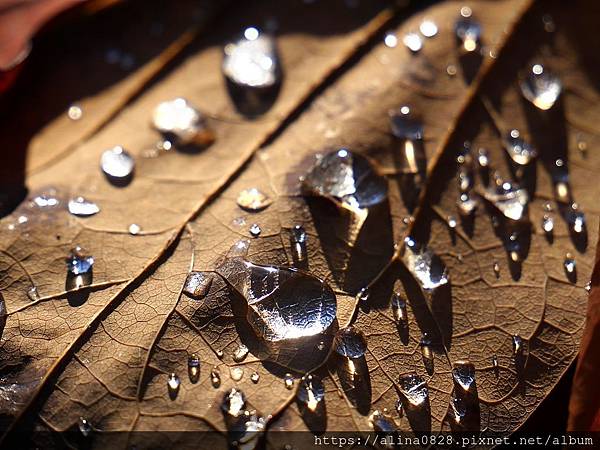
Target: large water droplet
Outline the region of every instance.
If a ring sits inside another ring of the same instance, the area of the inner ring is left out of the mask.
[[[465,361],[457,361],[454,365],[452,372],[454,382],[456,386],[467,392],[472,390],[474,388],[475,380],[475,368],[473,364]]]
[[[198,382],[200,374],[200,360],[196,353],[190,355],[188,359],[188,376],[190,380],[194,384]]]
[[[404,262],[407,268],[418,281],[424,290],[430,291],[448,283],[448,272],[446,266],[438,256],[430,249],[427,246],[415,244],[411,246],[407,241],[405,247],[405,251],[403,257]]]
[[[428,400],[429,396],[427,384],[421,376],[414,374],[407,374],[399,376],[399,388],[401,393],[412,407],[421,407],[425,406]]]
[[[534,64],[525,76],[520,79],[520,86],[523,96],[539,109],[544,110],[548,110],[554,105],[562,90],[562,84],[558,77],[553,74],[540,64]]]
[[[255,27],[250,27],[245,30],[243,37],[226,45],[224,49],[224,57],[222,65],[223,72],[230,82],[243,87],[262,88],[274,86],[279,80],[280,76],[279,59],[277,53],[275,40],[272,36],[259,32]]]
[[[120,146],[116,146],[103,152],[101,159],[101,167],[106,176],[112,181],[117,183],[125,181],[129,179],[133,173],[135,164],[132,156],[124,149]]]
[[[238,417],[244,413],[246,402],[246,398],[244,393],[236,388],[232,388],[231,390],[225,393],[223,399],[221,407],[222,410],[226,415],[234,417]]]
[[[544,215],[542,219],[542,227],[545,233],[549,234],[553,232],[554,226],[554,220],[551,215],[545,214]]]
[[[308,195],[315,195],[329,198],[354,211],[358,209],[368,208],[384,201],[387,196],[387,184],[384,178],[377,174],[368,160],[364,157],[344,149],[328,153],[319,159],[306,175],[302,185],[304,193]]]
[[[184,145],[195,143],[201,145],[209,145],[214,139],[214,135],[206,126],[204,118],[201,113],[197,110],[184,98],[175,98],[175,99],[159,103],[155,108],[152,115],[152,120],[154,127],[168,139]]]
[[[525,189],[515,187],[505,182],[501,188],[489,188],[484,193],[484,198],[488,201],[501,213],[507,218],[515,221],[519,221],[525,218],[529,197]]]
[[[193,271],[188,274],[183,288],[183,292],[189,297],[196,299],[201,299],[205,297],[208,293],[212,284],[213,278],[213,273]]]
[[[512,161],[519,165],[528,165],[537,155],[537,150],[531,145],[523,140],[520,136],[520,131],[514,129],[504,135],[502,142],[505,149]]]
[[[266,208],[272,204],[272,199],[266,194],[260,190],[256,188],[250,188],[244,190],[240,192],[237,198],[237,203],[239,207],[245,210],[253,212],[262,210]]]
[[[83,197],[79,196],[69,200],[68,205],[68,209],[70,213],[76,216],[85,217],[97,214],[100,210],[97,204],[87,200]]]
[[[319,404],[324,398],[325,394],[325,388],[320,378],[310,374],[302,377],[297,393],[298,400],[304,404],[312,412],[316,411]]]
[[[94,258],[91,256],[86,256],[84,250],[79,246],[74,247],[65,260],[68,272],[73,275],[81,275],[86,274],[91,271],[94,263]]]
[[[248,347],[243,344],[240,344],[233,354],[233,360],[236,362],[240,362],[244,361],[247,356],[249,352],[249,351]]]
[[[481,34],[481,26],[472,16],[469,8],[468,12],[464,7],[461,11],[461,14],[455,24],[455,33],[458,39],[461,43],[464,50],[468,52],[474,52],[478,47]]]
[[[93,428],[91,424],[86,418],[82,417],[80,417],[78,423],[78,427],[80,432],[84,437],[88,437],[93,430]]]
[[[169,396],[172,400],[176,398],[179,391],[180,385],[180,380],[178,376],[174,373],[171,373],[167,381],[167,385],[168,391]]]
[[[336,318],[336,298],[331,288],[323,281],[309,274],[294,269],[259,265],[247,261],[243,255],[247,250],[247,244],[238,243],[232,247],[230,254],[217,269],[217,270],[246,301],[248,305],[247,318],[251,326],[262,339],[272,342],[316,336],[326,331]]]
[[[365,335],[359,330],[352,326],[340,329],[336,335],[336,344],[335,349],[337,353],[348,358],[354,359],[361,358],[365,353],[367,349],[367,343]]]

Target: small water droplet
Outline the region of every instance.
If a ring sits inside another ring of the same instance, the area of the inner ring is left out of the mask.
[[[91,216],[97,214],[101,209],[94,203],[85,199],[84,197],[79,196],[69,200],[68,205],[68,209],[71,214],[82,217]]]
[[[266,194],[257,188],[250,188],[241,191],[237,198],[237,205],[241,208],[245,210],[253,212],[262,210],[266,208],[272,204],[272,199]]]
[[[326,350],[325,349],[325,343],[324,341],[320,341],[317,345],[317,349],[320,351]]]
[[[76,104],[72,104],[68,109],[67,114],[70,120],[76,121],[80,120],[83,116],[83,112],[82,108],[78,105]]]
[[[405,252],[403,258],[407,268],[413,275],[425,291],[431,291],[439,287],[448,283],[448,273],[446,265],[443,262],[431,249],[424,245],[418,245],[411,239],[412,245],[406,241]]]
[[[522,338],[518,335],[516,334],[512,336],[513,351],[513,355],[516,357],[520,357],[522,355],[523,351],[523,343]]]
[[[576,135],[577,141],[577,147],[580,152],[584,155],[586,154],[588,147],[587,143],[580,134],[578,134]]]
[[[475,381],[475,368],[473,364],[465,361],[459,361],[454,364],[452,371],[453,378],[455,385],[459,387],[465,391],[470,391],[474,387]]]
[[[584,232],[585,222],[585,216],[583,212],[579,210],[579,207],[577,203],[572,203],[568,215],[568,221],[573,231],[578,234]]]
[[[396,323],[402,326],[406,326],[408,323],[408,318],[407,313],[406,302],[399,293],[394,293],[392,297],[392,301],[391,302],[394,319]]]
[[[103,152],[101,159],[101,167],[106,176],[112,181],[117,182],[127,180],[133,174],[135,163],[133,157],[124,149],[120,146],[116,146]]]
[[[184,98],[175,98],[175,99],[159,103],[152,112],[152,123],[155,129],[161,133],[166,137],[173,140],[182,145],[192,144],[207,145],[214,141],[214,134],[207,127],[203,115]]]
[[[291,230],[290,236],[290,240],[292,249],[292,256],[295,266],[299,266],[302,267],[306,265],[307,257],[307,235],[305,229],[300,225],[295,225]]]
[[[200,360],[196,353],[190,355],[188,359],[188,376],[191,382],[195,384],[199,380],[200,372]]]
[[[523,96],[539,109],[544,110],[548,110],[554,105],[562,90],[562,84],[559,79],[540,64],[534,64],[525,76],[520,79],[520,86]]]
[[[423,123],[411,113],[411,108],[405,105],[389,112],[391,130],[393,135],[398,138],[415,141],[423,139],[424,128],[423,127]]]
[[[455,423],[459,424],[463,421],[467,414],[467,403],[464,398],[453,395],[451,398],[452,419],[453,419]]]
[[[315,412],[320,402],[324,399],[325,393],[325,389],[321,379],[313,375],[309,374],[302,377],[297,393],[297,397],[311,412]]]
[[[397,412],[399,417],[403,417],[404,413],[404,409],[403,407],[402,400],[400,399],[398,399],[395,404],[395,408]]]
[[[369,417],[369,422],[374,431],[382,433],[394,433],[397,429],[393,422],[387,417],[379,411],[375,410]]]
[[[241,367],[233,367],[231,368],[230,369],[230,376],[233,381],[240,381],[243,377],[244,373],[244,369]]]
[[[477,157],[477,161],[480,167],[483,168],[487,168],[489,165],[489,153],[487,149],[483,148],[479,148]]]
[[[272,36],[261,32],[256,27],[248,27],[244,32],[242,38],[227,44],[224,48],[224,56],[222,66],[223,73],[229,81],[241,87],[260,88],[267,88],[273,86],[279,82],[280,77],[279,58],[277,53],[275,40]]]
[[[451,77],[455,76],[457,72],[457,69],[455,65],[453,64],[449,64],[446,68],[446,73]]]
[[[527,210],[527,206],[529,201],[529,197],[526,190],[513,186],[509,183],[504,183],[498,188],[489,188],[484,193],[484,198],[488,201],[501,213],[507,218],[516,221],[524,220]]]
[[[462,193],[457,201],[457,205],[459,213],[463,216],[469,216],[474,212],[478,205],[478,201],[470,196],[468,193]]]
[[[397,46],[398,42],[397,35],[396,37],[395,33],[390,31],[391,32],[386,33],[385,37],[384,38],[384,43],[387,47],[391,48],[395,48]]]
[[[83,249],[79,246],[72,249],[65,261],[66,263],[68,272],[73,275],[80,275],[85,274],[91,271],[94,263],[94,258],[91,256],[86,256]]]
[[[35,196],[32,201],[33,205],[42,208],[52,207],[56,206],[60,203],[59,199],[55,197],[55,191],[51,190],[49,193],[45,193]]]
[[[438,27],[434,21],[428,19],[424,19],[419,26],[419,30],[424,37],[430,38],[435,36],[438,32]]]
[[[418,34],[413,32],[408,32],[410,33],[405,34],[402,39],[403,43],[411,52],[415,53],[419,52],[422,48],[423,44],[422,38]]]
[[[512,232],[506,242],[506,247],[510,257],[513,262],[519,262],[521,259],[521,247],[519,238],[519,234],[516,232]]]
[[[499,278],[500,274],[500,267],[498,262],[496,261],[494,261],[493,266],[493,270],[497,278]]]
[[[497,370],[499,366],[497,355],[494,354],[492,357],[492,363],[494,370]]]
[[[93,428],[91,424],[86,418],[82,417],[79,418],[78,427],[80,432],[84,437],[88,437],[93,430]]]
[[[259,382],[260,378],[260,376],[258,372],[253,372],[250,377],[251,381],[255,384],[257,384]]]
[[[477,21],[473,19],[470,9],[464,6],[461,10],[461,14],[455,25],[455,33],[458,39],[462,44],[463,49],[467,52],[474,52],[478,47],[481,34],[481,25]],[[468,16],[462,13],[467,11],[466,8],[467,8],[469,12]]]
[[[545,232],[549,234],[553,231],[554,227],[554,220],[550,215],[546,214],[545,213],[542,219],[542,227]]]
[[[293,376],[289,373],[286,373],[284,378],[284,382],[286,389],[290,390],[293,388],[294,384],[294,380]]]
[[[167,384],[169,396],[172,400],[175,399],[178,393],[180,386],[180,380],[178,376],[174,373],[171,373],[168,379]]]
[[[213,278],[211,273],[203,272],[193,271],[188,274],[183,289],[183,293],[190,297],[194,299],[201,299],[205,297],[208,293],[212,284]]]
[[[576,267],[576,263],[574,258],[571,253],[567,253],[564,260],[564,267],[567,274],[573,274],[575,271]]]
[[[223,400],[221,406],[222,411],[227,415],[233,417],[238,417],[245,412],[246,400],[245,394],[242,391],[235,388],[233,388],[224,394]]]
[[[240,344],[236,350],[233,355],[233,360],[236,362],[240,362],[244,361],[247,356],[249,352],[249,351],[248,347],[242,344]]]
[[[412,373],[411,374],[407,374],[399,376],[399,387],[400,391],[411,407],[424,407],[428,401],[429,395],[426,381],[419,375]]]
[[[457,218],[451,215],[447,217],[447,223],[450,229],[455,229],[457,225]]]
[[[463,193],[469,191],[473,184],[473,180],[472,178],[469,170],[463,167],[461,167],[461,168],[458,172],[458,180],[459,188]]]
[[[137,224],[133,223],[128,227],[128,232],[132,235],[137,235],[141,231],[141,227]]]
[[[260,235],[262,230],[258,224],[255,223],[250,226],[249,231],[251,235],[252,236],[256,238],[257,237]]]
[[[359,330],[352,326],[343,328],[338,331],[336,335],[336,344],[335,349],[337,353],[348,358],[354,359],[361,358],[365,353],[367,349],[367,343],[365,335]]]
[[[219,387],[221,383],[221,379],[219,371],[216,367],[211,370],[211,383],[214,388],[218,388]]]
[[[357,296],[358,301],[366,302],[369,298],[370,292],[368,288],[369,287],[364,287],[362,288],[361,288]]]
[[[220,359],[223,359],[224,355],[224,353],[222,349],[217,349],[215,352],[217,357]]]
[[[503,146],[510,157],[517,165],[528,165],[533,159],[537,157],[537,150],[531,145],[522,139],[518,130],[514,129],[503,136]]]

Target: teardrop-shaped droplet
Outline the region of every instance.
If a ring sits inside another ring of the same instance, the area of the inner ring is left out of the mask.
[[[178,376],[174,373],[171,373],[167,381],[168,394],[171,399],[175,399],[179,391],[180,385],[180,380]]]
[[[462,193],[459,198],[457,202],[457,206],[459,213],[463,216],[469,216],[474,212],[478,205],[478,201],[470,196],[468,193]]]
[[[399,376],[399,387],[400,391],[411,407],[423,407],[428,401],[429,395],[426,381],[419,375],[412,373],[411,374],[407,374]]]
[[[375,410],[369,417],[369,421],[374,431],[382,433],[392,433],[398,430],[395,425],[392,420],[385,416],[384,414],[377,410]]]
[[[224,48],[224,56],[222,66],[223,73],[229,81],[241,87],[260,88],[266,88],[274,86],[279,82],[280,76],[279,59],[274,38],[268,34],[262,33],[255,27],[248,27],[241,38],[233,42],[228,43]]]
[[[433,251],[426,246],[416,244],[411,246],[406,242],[403,259],[407,268],[417,280],[423,289],[427,291],[431,291],[439,287],[448,283],[448,273],[446,265],[442,261]]]
[[[248,347],[242,344],[240,344],[233,354],[233,360],[236,362],[240,362],[244,361],[247,356],[249,352],[249,351]]]
[[[84,437],[88,437],[92,431],[94,429],[93,428],[91,424],[86,418],[82,417],[80,417],[78,423],[78,427],[80,432]]]
[[[576,263],[574,258],[571,253],[567,253],[564,260],[564,268],[568,275],[574,273],[576,268]]]
[[[247,211],[253,212],[262,210],[266,208],[272,204],[272,199],[266,194],[257,188],[250,188],[241,191],[238,195],[237,200],[237,205],[241,208]]]
[[[458,172],[458,183],[460,191],[464,193],[470,190],[473,185],[473,180],[469,170],[463,167],[461,167]]]
[[[253,372],[250,377],[251,381],[255,384],[257,384],[259,382],[260,378],[260,376],[258,372]]]
[[[408,322],[407,310],[406,306],[406,302],[399,293],[394,293],[391,302],[394,319],[397,324],[402,326],[406,326]]]
[[[135,164],[132,156],[124,149],[120,146],[116,146],[103,152],[101,159],[101,167],[106,176],[112,181],[119,182],[128,179],[133,173]]]
[[[68,205],[68,209],[70,213],[76,216],[84,217],[91,216],[97,214],[100,210],[97,204],[87,200],[83,197],[79,196],[69,200]]]
[[[414,141],[423,139],[424,130],[422,121],[415,117],[408,106],[403,106],[389,112],[391,130],[393,135],[398,138]]]
[[[533,159],[537,157],[537,150],[531,145],[522,139],[518,130],[514,129],[503,136],[503,145],[510,158],[518,165],[528,165]]]
[[[39,300],[40,297],[36,286],[34,286],[29,289],[27,294],[29,298],[31,301],[35,301]]]
[[[200,360],[198,356],[194,353],[195,354],[190,355],[188,359],[188,376],[191,382],[196,384],[199,379],[200,373]]]
[[[201,299],[205,297],[208,293],[212,284],[213,278],[213,273],[193,271],[188,274],[183,289],[183,293],[190,297],[194,299]]]
[[[231,368],[230,369],[230,376],[233,381],[240,381],[243,377],[244,373],[244,369],[241,367],[233,367]]]
[[[421,36],[418,34],[413,32],[409,32],[403,36],[402,42],[411,52],[416,53],[422,49],[423,43]]]
[[[76,246],[76,247],[72,249],[65,261],[66,262],[67,270],[70,274],[75,275],[81,275],[89,273],[92,269],[94,262],[94,258],[91,256],[87,256],[84,251],[80,246]]]
[[[452,374],[455,385],[461,389],[466,392],[470,391],[474,388],[475,380],[475,368],[473,364],[465,361],[459,361],[454,364],[454,366],[452,370]]]
[[[213,368],[210,375],[211,377],[211,383],[214,388],[218,388],[220,386],[221,382],[221,378],[219,370],[217,368]]]
[[[312,412],[316,411],[319,404],[324,398],[325,394],[325,389],[321,379],[313,375],[309,374],[302,377],[297,393],[297,399],[301,402]]]
[[[545,214],[544,215],[542,219],[542,227],[545,233],[549,234],[553,232],[554,226],[554,220],[551,215]]]
[[[255,223],[251,225],[251,226],[249,229],[250,234],[254,237],[258,237],[261,233],[262,231],[259,225]]]
[[[520,86],[523,96],[539,109],[546,110],[552,108],[559,96],[562,90],[562,84],[559,78],[550,72],[542,64],[534,64],[527,73],[520,81]]]
[[[568,221],[573,232],[578,233],[578,234],[583,232],[585,227],[585,217],[584,212],[580,211],[579,207],[577,203],[572,203],[569,211],[567,217]]]
[[[167,137],[167,138],[184,145],[195,143],[201,145],[207,145],[214,141],[214,134],[207,127],[203,115],[184,98],[175,98],[175,99],[159,103],[155,108],[152,115],[152,123],[155,129]]]
[[[337,353],[348,358],[354,359],[361,358],[365,353],[367,349],[367,341],[363,332],[352,326],[351,326],[340,329],[336,334],[335,349]]]
[[[521,259],[521,254],[522,250],[518,233],[515,232],[510,235],[506,241],[506,248],[512,261],[515,262],[519,262]]]
[[[487,168],[489,165],[489,154],[488,150],[484,148],[480,148],[478,151],[477,158],[478,165],[482,168]]]
[[[419,30],[424,37],[430,38],[435,36],[438,32],[438,27],[435,22],[429,19],[424,19],[420,24],[419,26]]]
[[[302,184],[303,192],[307,195],[315,195],[330,198],[353,210],[368,208],[384,201],[387,197],[387,184],[384,178],[376,173],[370,162],[364,157],[343,148],[337,151],[328,153],[319,159],[306,175]]]
[[[216,270],[247,302],[247,320],[260,338],[270,342],[279,342],[293,338],[297,344],[301,344],[300,338],[312,338],[326,331],[336,318],[337,306],[335,295],[327,283],[307,273],[284,267],[257,265],[246,260],[247,244],[242,242],[232,246],[228,256]]]
[[[449,217],[448,215],[447,221],[448,227],[451,229],[455,229],[457,226],[457,222],[458,224],[456,217],[455,217],[451,215]]]
[[[513,355],[516,357],[520,357],[522,355],[523,351],[523,343],[522,338],[518,335],[513,335],[512,338],[513,351]]]
[[[470,8],[461,8],[461,14],[455,24],[455,33],[464,50],[468,52],[473,52],[478,48],[481,34],[481,25],[472,16]]]
[[[507,218],[515,221],[519,221],[525,218],[529,197],[527,192],[525,189],[517,188],[507,183],[503,186],[505,187],[487,189],[484,193],[484,198],[488,201],[501,213]]]
[[[234,417],[238,417],[244,413],[246,404],[246,399],[245,395],[242,391],[235,388],[233,388],[224,394],[223,399],[221,406],[223,413],[229,416]]]
[[[286,388],[286,389],[291,390],[294,386],[294,378],[290,373],[286,373],[284,377],[284,384]]]
[[[300,225],[296,225],[291,229],[290,240],[292,251],[292,255],[293,261],[295,266],[300,267],[304,267],[306,264],[308,256],[307,253],[307,235],[305,229]]]

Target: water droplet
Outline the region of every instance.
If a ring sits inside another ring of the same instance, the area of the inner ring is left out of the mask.
[[[517,165],[528,165],[537,155],[537,150],[532,146],[521,138],[518,130],[513,129],[503,137],[503,146],[510,157]]]
[[[233,367],[231,368],[230,369],[230,376],[233,381],[240,381],[243,377],[244,373],[244,369],[241,367]]]
[[[68,205],[68,209],[71,214],[82,217],[91,216],[96,214],[101,210],[96,204],[85,199],[84,197],[79,196],[69,200]]]
[[[284,377],[284,384],[286,388],[286,389],[290,390],[293,388],[294,384],[294,380],[293,376],[289,373],[286,373]]]
[[[240,192],[237,198],[237,205],[241,208],[245,210],[253,212],[262,210],[266,208],[272,204],[272,199],[268,195],[256,188],[250,188],[244,190]]]
[[[399,376],[399,387],[400,391],[411,407],[421,407],[425,406],[428,400],[429,396],[427,384],[423,378],[416,374],[412,373]]]
[[[542,21],[546,32],[551,33],[555,31],[556,30],[556,26],[552,17],[550,14],[544,14],[542,17]]]
[[[132,235],[137,235],[141,231],[141,227],[137,224],[133,223],[128,227],[128,232]]]
[[[214,388],[218,388],[219,387],[221,383],[221,379],[219,371],[216,367],[211,370],[211,383]]]
[[[86,419],[82,417],[79,418],[78,427],[80,432],[84,437],[88,437],[93,430],[93,428],[90,422]]]
[[[369,289],[368,287],[364,287],[362,288],[361,288],[357,296],[358,301],[366,302],[368,300],[370,293]]]
[[[564,267],[567,274],[573,274],[575,271],[576,267],[576,263],[574,258],[571,253],[567,253],[564,260]]]
[[[478,163],[481,168],[487,168],[489,165],[489,154],[488,150],[484,148],[480,148],[478,151],[477,160]]]
[[[183,289],[183,293],[192,298],[197,299],[201,299],[205,297],[208,293],[212,284],[213,278],[211,273],[203,272],[193,271],[188,274]]]
[[[526,190],[515,187],[505,182],[501,188],[489,188],[484,193],[484,198],[490,202],[495,208],[507,218],[516,221],[522,220],[525,216],[527,209],[526,209],[529,201],[529,197]]]
[[[400,399],[398,399],[395,404],[395,408],[397,412],[399,417],[403,417],[404,413],[404,409],[403,407],[402,400]]]
[[[457,69],[455,65],[451,64],[449,64],[446,68],[446,73],[451,77],[455,76],[457,72]]]
[[[244,361],[247,356],[249,352],[249,351],[248,347],[242,344],[240,344],[236,350],[233,355],[233,360],[236,362],[240,362]]]
[[[171,399],[175,399],[178,393],[180,386],[180,380],[178,376],[174,373],[171,373],[169,377],[167,382],[168,392]]]
[[[292,256],[295,266],[299,266],[302,267],[306,265],[307,257],[307,235],[304,228],[300,225],[295,225],[291,230],[290,238],[292,250]]]
[[[409,32],[403,36],[403,43],[411,52],[415,53],[419,52],[422,48],[423,44],[422,38],[418,34],[413,32]]]
[[[494,354],[492,357],[492,363],[494,370],[497,370],[499,366],[497,355]]]
[[[262,230],[258,224],[255,223],[251,225],[251,226],[249,229],[250,234],[254,237],[256,238],[257,237],[260,235]]]
[[[394,136],[401,139],[412,140],[419,140],[423,139],[423,132],[424,134],[423,124],[419,119],[415,118],[408,106],[403,106],[389,112],[391,132]]]
[[[224,353],[222,349],[217,349],[215,352],[217,357],[220,359],[223,359],[224,355]]]
[[[175,98],[175,99],[159,103],[152,112],[152,122],[155,129],[169,139],[184,145],[191,144],[208,145],[214,141],[214,134],[207,127],[204,118],[200,112],[195,108],[184,98]]]
[[[223,399],[221,407],[222,410],[226,415],[234,417],[238,417],[244,413],[246,404],[246,398],[244,393],[236,388],[232,388],[231,390],[225,393]]]
[[[427,19],[426,19],[421,22],[421,23],[419,27],[419,30],[424,37],[430,38],[435,36],[438,32],[438,28],[436,24],[436,23],[431,20]]]
[[[430,291],[448,283],[448,272],[446,266],[439,257],[430,249],[425,245],[417,245],[415,242],[412,246],[407,243],[405,246],[405,250],[403,258],[407,268],[417,280],[425,291]]]
[[[457,218],[451,215],[447,217],[447,223],[449,227],[449,228],[453,229],[456,228],[457,224]]]
[[[513,350],[513,354],[516,358],[517,357],[521,356],[523,352],[523,343],[522,338],[518,335],[513,335],[512,338]]]
[[[591,281],[588,281],[585,286],[585,291],[589,293],[591,290],[592,286]]]
[[[91,256],[86,256],[83,249],[79,246],[72,249],[65,261],[66,261],[67,269],[70,274],[75,275],[80,275],[85,274],[91,271],[94,263],[94,258]]]
[[[429,361],[433,360],[433,355],[431,338],[429,337],[428,333],[423,333],[420,341],[420,345],[422,353],[423,359]]]
[[[459,361],[454,364],[452,371],[453,378],[455,385],[461,388],[465,391],[470,391],[474,387],[475,381],[475,368],[473,364],[465,361]]]
[[[500,267],[498,262],[496,260],[493,264],[493,270],[497,278],[499,278],[500,274]]]
[[[336,345],[335,349],[337,353],[348,358],[354,359],[361,358],[365,353],[367,349],[367,343],[366,338],[362,331],[359,330],[352,326],[343,328],[338,331],[336,335]]]
[[[375,410],[369,417],[369,422],[372,427],[374,431],[384,433],[392,433],[396,431],[396,427],[392,421],[379,411]]]
[[[554,227],[554,220],[550,215],[546,214],[544,214],[542,221],[542,226],[543,230],[547,233],[551,233],[553,231]]]
[[[317,345],[317,350],[321,351],[325,350],[326,346],[325,347],[325,343],[324,341],[320,341]]]
[[[394,319],[396,323],[402,326],[406,326],[408,322],[407,310],[406,306],[406,302],[399,293],[394,293],[391,302]]]
[[[468,193],[462,193],[457,201],[457,205],[459,213],[463,216],[469,216],[474,212],[478,205],[478,201],[470,196]]]
[[[325,282],[307,273],[283,267],[257,265],[246,260],[247,240],[233,246],[229,253],[229,257],[216,269],[247,302],[247,320],[259,336],[266,341],[275,342],[291,339],[295,339],[313,337],[326,331],[335,320],[337,307],[335,294]]]
[[[568,221],[572,229],[576,233],[581,233],[584,231],[585,223],[585,216],[583,212],[579,210],[579,207],[577,203],[572,203],[569,210],[568,215]]]
[[[462,44],[463,49],[468,52],[474,52],[478,47],[481,34],[481,25],[472,18],[472,14],[470,12],[468,15],[462,14],[466,7],[461,8],[461,15],[455,24],[455,33],[458,39]]]
[[[233,42],[228,43],[224,48],[224,57],[222,65],[223,72],[229,81],[239,86],[255,88],[265,88],[273,86],[279,81],[280,76],[279,59],[277,53],[275,40],[272,36],[259,32],[255,27],[249,27],[244,32],[243,37]]]
[[[257,384],[259,382],[260,378],[260,376],[258,372],[253,372],[250,377],[251,381],[255,384]]]
[[[515,262],[519,262],[521,259],[521,247],[519,238],[519,234],[516,232],[512,232],[509,236],[508,240],[506,242],[506,248],[512,261]]]
[[[580,134],[578,134],[576,135],[577,141],[577,147],[580,152],[584,155],[586,154],[588,146],[587,143]]]
[[[396,35],[392,32],[387,32],[384,38],[384,43],[387,47],[392,48],[396,47],[398,43],[398,40]]]
[[[321,379],[313,375],[309,374],[302,377],[297,393],[297,397],[299,401],[306,405],[306,406],[310,411],[314,412],[324,398],[325,394],[325,389]]]
[[[523,96],[538,108],[542,110],[548,110],[553,106],[560,94],[562,89],[562,84],[558,77],[554,75],[540,64],[534,64],[529,71],[526,76],[522,77],[520,81],[520,86]]]
[[[375,172],[370,162],[364,157],[344,149],[328,153],[318,160],[306,175],[302,185],[304,194],[315,195],[334,199],[343,206],[353,210],[367,208],[385,201],[387,195],[387,184],[384,178]]]
[[[83,111],[81,107],[79,105],[73,104],[68,108],[67,113],[68,117],[73,121],[77,121],[81,119],[83,115]]]
[[[101,159],[101,167],[106,176],[113,181],[117,182],[125,180],[132,176],[135,164],[134,160],[128,152],[120,146],[116,146],[103,152]]]
[[[458,172],[458,180],[459,188],[463,193],[467,191],[471,188],[473,184],[473,180],[468,169],[461,167],[461,168]]]
[[[34,205],[41,208],[52,207],[56,206],[61,202],[54,195],[53,189],[51,193],[45,193],[34,197],[32,201]]]
[[[191,382],[195,384],[199,380],[200,372],[200,360],[196,353],[190,355],[188,359],[188,376]]]
[[[40,297],[36,286],[34,286],[29,289],[27,294],[29,299],[32,301],[36,301],[39,300]]]

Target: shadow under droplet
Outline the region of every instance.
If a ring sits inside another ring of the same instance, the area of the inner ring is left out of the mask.
[[[66,297],[70,306],[77,307],[83,305],[89,297],[91,290],[89,289],[83,289],[91,284],[93,280],[93,272],[91,270],[84,274],[76,275],[69,273],[67,275],[65,283],[65,289],[67,292]]]
[[[236,109],[239,113],[250,119],[255,118],[267,112],[273,105],[278,97],[281,88],[282,80],[281,74],[279,80],[275,85],[263,88],[242,86],[235,83],[230,80],[226,81],[227,90]]]
[[[471,83],[477,74],[481,65],[483,58],[478,47],[476,50],[468,52],[462,52],[459,57],[459,62],[461,66],[464,79],[469,84]]]
[[[116,187],[123,188],[129,185],[133,179],[134,175],[134,171],[132,171],[128,176],[122,177],[114,177],[109,175],[105,173],[105,176],[107,180],[108,180],[110,184]]]
[[[308,428],[313,434],[318,435],[324,434],[327,429],[327,412],[324,398],[319,402],[318,402],[315,410],[313,411],[308,408],[305,403],[297,399],[296,401],[298,409],[304,422]]]
[[[349,400],[357,409],[360,414],[365,415],[369,413],[371,405],[372,392],[370,376],[364,354],[362,357],[354,359],[347,358],[340,356],[337,359],[337,373],[343,390]]]
[[[418,436],[426,436],[430,433],[432,428],[431,409],[429,397],[427,397],[422,405],[416,406],[412,404],[400,393],[400,397],[404,411],[413,432]]]

